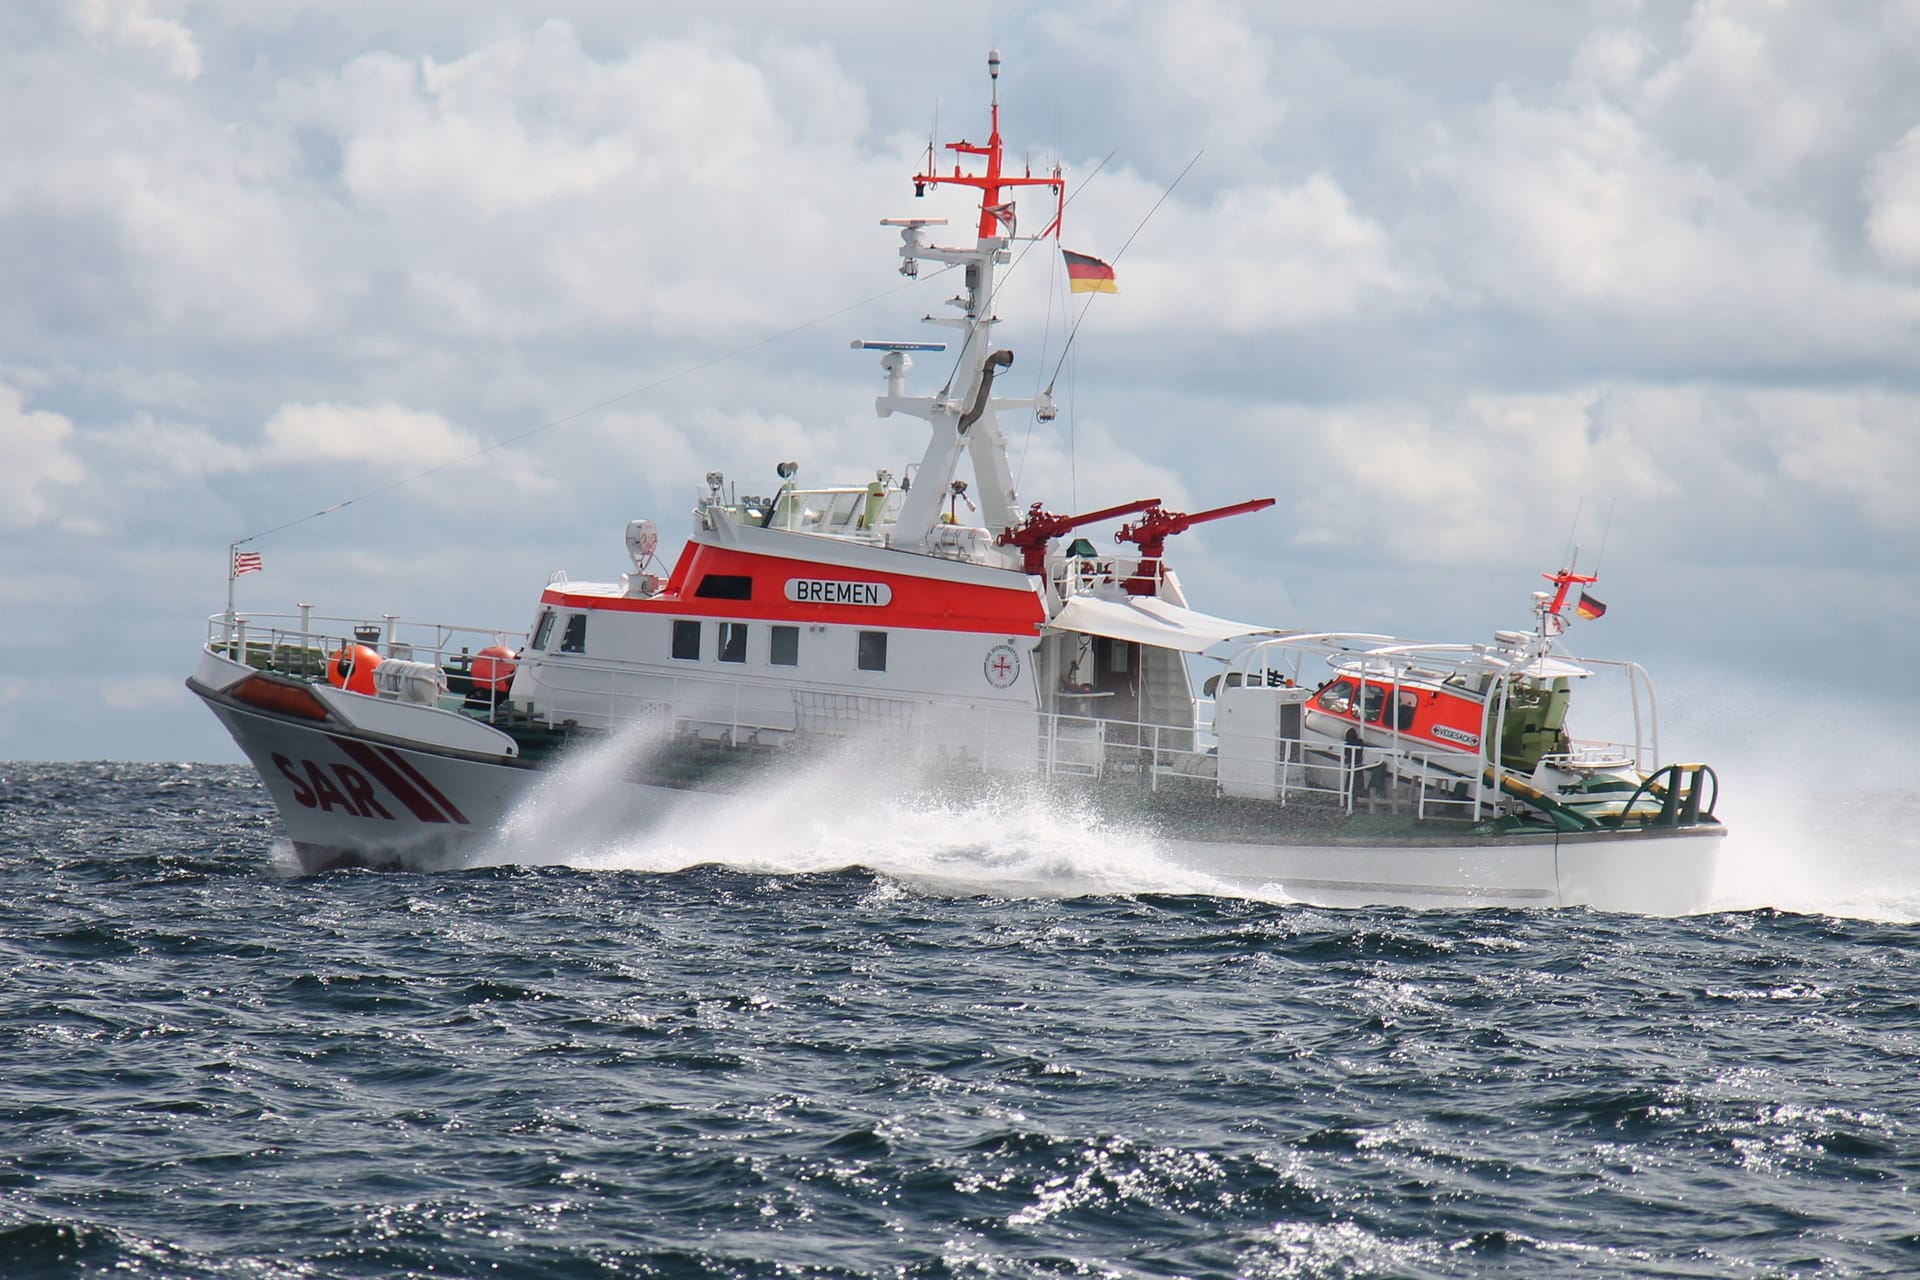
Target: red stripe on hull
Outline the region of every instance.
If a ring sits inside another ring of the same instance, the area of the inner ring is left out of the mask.
[[[382,748],[383,753],[414,783],[458,824],[467,825],[469,821],[447,797],[393,748]]]
[[[422,822],[443,824],[449,821],[448,817],[438,809],[369,745],[334,735],[327,735],[333,743],[358,763],[391,792]]]
[[[644,599],[569,593],[563,586],[545,589],[541,603],[562,608],[666,614],[681,617],[939,630],[984,634],[1034,635],[1045,618],[1044,606],[1031,587],[995,587],[766,556],[689,543],[665,593]],[[883,584],[891,590],[891,602],[881,607],[789,601],[786,583],[795,578]],[[709,573],[751,577],[750,600],[702,598],[692,594]]]

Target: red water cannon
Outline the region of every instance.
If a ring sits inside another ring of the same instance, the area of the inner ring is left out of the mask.
[[[1268,496],[1190,514],[1168,511],[1155,504],[1143,513],[1137,522],[1122,526],[1115,534],[1115,542],[1132,542],[1140,547],[1139,564],[1135,574],[1123,583],[1128,593],[1136,595],[1157,595],[1166,538],[1197,524],[1264,509],[1275,504],[1276,499]]]
[[[1157,508],[1160,498],[1149,498],[1084,514],[1065,516],[1045,511],[1039,502],[1033,503],[1027,515],[1019,525],[1002,531],[997,540],[998,545],[1012,545],[1022,548],[1024,571],[1031,575],[1045,574],[1049,542],[1081,526],[1102,520]]]

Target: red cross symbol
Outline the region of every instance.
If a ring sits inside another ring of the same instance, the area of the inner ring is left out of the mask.
[[[1011,664],[1008,657],[1004,652],[996,657],[992,668],[997,678],[1004,679],[1008,677]]]

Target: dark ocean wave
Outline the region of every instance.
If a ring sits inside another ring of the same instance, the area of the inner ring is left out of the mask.
[[[0,766],[0,1134],[0,1275],[218,1277],[553,1276],[1855,1276],[1920,1274],[1910,1188],[1920,1183],[1920,1011],[1912,1001],[1920,930],[1908,924],[1768,908],[1669,921],[1574,912],[1340,912],[1182,892],[1077,892],[1114,879],[1087,843],[1016,859],[1017,883],[995,885],[996,850],[1036,840],[1043,818],[859,849],[840,868],[820,849],[784,868],[651,870],[553,865],[286,878],[271,858],[277,828],[257,784],[241,769],[87,764]]]

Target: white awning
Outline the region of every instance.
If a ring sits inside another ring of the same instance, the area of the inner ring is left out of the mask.
[[[1046,625],[1046,630],[1106,637],[1197,654],[1225,641],[1248,636],[1285,634],[1277,629],[1229,620],[1185,609],[1153,597],[1129,597],[1119,600],[1074,596]]]

